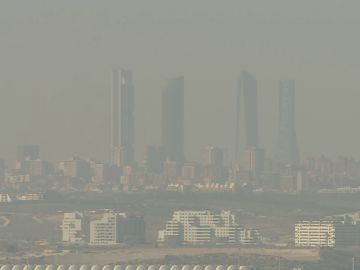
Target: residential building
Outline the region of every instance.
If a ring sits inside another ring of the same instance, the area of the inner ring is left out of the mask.
[[[62,241],[69,244],[79,244],[84,243],[85,239],[84,232],[84,217],[82,213],[78,212],[74,212],[70,213],[64,213],[64,215],[61,227],[62,233]]]
[[[175,211],[171,220],[167,222],[165,230],[158,231],[158,240],[159,244],[170,245],[203,245],[226,244],[237,244],[244,243],[245,238],[241,238],[245,236],[255,236],[255,233],[250,234],[248,233],[244,233],[244,227],[239,225],[235,221],[235,216],[229,211],[222,211],[219,213],[215,213],[207,210],[205,211]],[[260,237],[259,235],[256,239],[254,238],[252,243],[259,243]],[[252,242],[248,238],[247,243]]]

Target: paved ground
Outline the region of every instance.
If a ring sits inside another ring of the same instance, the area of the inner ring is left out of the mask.
[[[178,256],[182,256],[186,255],[191,256],[198,256],[211,254],[246,255],[256,254],[257,255],[267,255],[281,257],[291,261],[316,261],[320,260],[319,249],[292,249],[288,248],[284,249],[266,248],[226,247],[208,248],[193,248],[185,247],[183,248],[141,248],[121,249],[117,249],[102,251],[94,251],[90,253],[69,254],[58,256],[51,256],[47,257],[46,262],[50,264],[56,264],[61,262],[63,264],[107,264],[123,262],[124,263],[136,260],[141,260],[162,259],[167,255]]]

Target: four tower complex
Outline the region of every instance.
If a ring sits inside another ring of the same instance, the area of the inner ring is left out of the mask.
[[[119,167],[129,166],[134,164],[134,110],[135,106],[134,97],[134,86],[132,72],[124,69],[114,69],[112,73],[112,87],[110,93],[110,108],[111,112],[110,123],[110,155],[111,163]],[[185,160],[184,141],[184,76],[167,79],[162,90],[162,145],[164,153],[164,158],[169,161],[181,163]],[[258,135],[258,105],[257,82],[254,76],[247,71],[243,71],[238,80],[236,105],[235,156],[235,162],[239,162],[242,155],[242,150],[240,146],[241,130],[240,124],[243,112],[245,141],[244,142],[245,158],[251,153],[251,161],[258,160],[259,156],[263,157],[263,150],[259,148]],[[278,154],[277,159],[282,163],[295,163],[299,160],[299,156],[295,128],[295,116],[294,107],[295,85],[294,80],[279,81],[279,121]],[[245,159],[245,164],[249,163],[252,171],[254,168],[254,162],[247,162]]]

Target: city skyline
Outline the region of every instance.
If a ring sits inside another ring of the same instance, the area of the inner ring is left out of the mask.
[[[108,102],[109,74],[113,68],[118,66],[131,69],[136,75],[137,120],[135,124],[137,148],[135,155],[139,160],[146,145],[161,144],[161,87],[163,79],[181,74],[186,77],[185,140],[189,159],[200,159],[200,149],[207,145],[212,144],[231,150],[234,140],[233,129],[236,80],[241,70],[248,70],[257,75],[258,95],[259,129],[261,145],[269,156],[276,154],[278,107],[277,102],[278,80],[282,78],[294,78],[297,84],[297,133],[301,154],[305,156],[322,153],[328,156],[344,155],[359,156],[357,149],[353,147],[360,135],[360,130],[348,120],[359,114],[359,107],[356,102],[358,66],[357,48],[359,44],[359,37],[350,34],[359,18],[355,12],[358,3],[347,4],[340,11],[336,2],[319,0],[310,11],[305,3],[292,4],[277,0],[260,5],[250,2],[241,4],[236,2],[226,5],[215,3],[206,6],[208,11],[204,13],[204,2],[178,4],[155,0],[155,4],[145,3],[141,5],[130,2],[122,4],[114,2],[105,5],[81,0],[71,5],[58,1],[52,5],[42,5],[41,1],[34,0],[32,5],[13,1],[0,11],[5,23],[0,28],[6,37],[0,47],[5,56],[0,66],[1,78],[0,120],[3,129],[0,145],[2,156],[14,160],[13,150],[17,144],[38,144],[42,146],[44,156],[51,160],[57,160],[74,152],[84,156],[95,156],[106,161],[109,157]],[[328,96],[327,102],[323,102],[320,111],[318,102]],[[340,38],[334,38],[334,31],[340,34]],[[334,130],[334,123],[340,126]],[[322,6],[327,5],[326,13]]]

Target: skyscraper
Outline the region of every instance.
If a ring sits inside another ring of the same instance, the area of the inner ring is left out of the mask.
[[[299,161],[299,155],[298,150],[297,139],[295,131],[295,114],[294,110],[295,104],[295,84],[294,80],[279,81],[279,127],[278,150],[278,161],[285,163],[295,163]]]
[[[162,96],[162,145],[163,145],[166,157],[169,161],[182,162],[184,159],[184,77],[180,77],[172,78],[167,80],[163,89]]]
[[[239,161],[240,155],[240,135],[241,133],[240,120],[242,108],[243,103],[244,120],[245,128],[245,148],[258,148],[258,117],[257,94],[257,81],[253,75],[245,71],[243,71],[238,81],[237,95],[236,112],[236,120],[235,157],[235,161]],[[243,99],[240,97],[243,96]]]
[[[114,69],[112,75],[112,86],[110,98],[111,118],[110,130],[111,136],[111,163],[120,167],[132,165],[134,161],[134,88],[132,76],[132,71],[121,69]]]

